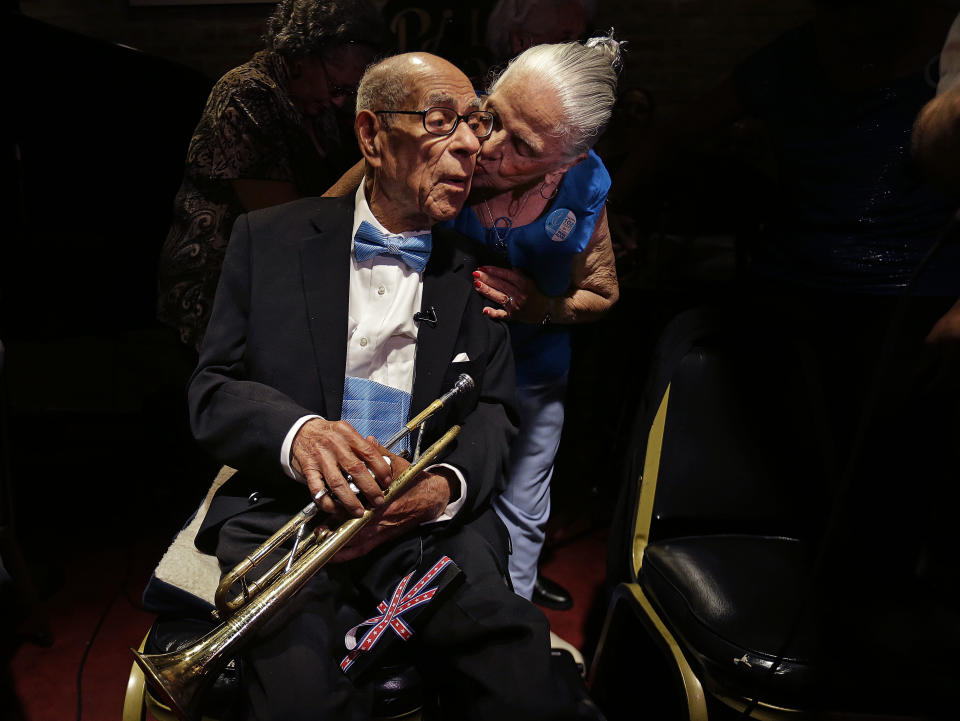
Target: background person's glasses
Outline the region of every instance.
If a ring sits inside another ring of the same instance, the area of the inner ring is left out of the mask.
[[[330,72],[326,63],[321,56],[320,62],[323,69],[329,96],[334,99],[339,98],[349,98],[355,96],[357,92],[357,84],[347,85],[336,84],[332,82]]]
[[[492,113],[485,111],[473,111],[464,115],[460,115],[452,109],[447,107],[433,107],[422,111],[398,110],[385,110],[373,111],[377,114],[398,114],[417,115],[421,116],[424,129],[429,133],[438,136],[446,136],[453,133],[461,121],[465,121],[470,130],[480,139],[485,139],[492,133],[495,117]]]

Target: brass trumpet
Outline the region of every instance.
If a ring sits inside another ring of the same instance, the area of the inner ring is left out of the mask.
[[[217,591],[218,616],[224,621],[192,645],[178,651],[160,654],[144,654],[131,649],[152,691],[183,721],[194,721],[199,718],[203,691],[215,679],[238,650],[314,575],[370,521],[374,512],[367,508],[362,516],[344,521],[338,528],[302,539],[306,524],[316,513],[316,504],[311,502],[246,559],[225,575]],[[444,435],[421,454],[384,490],[385,504],[393,499],[454,440],[460,430],[460,425],[453,425]],[[388,441],[386,447],[390,448],[413,431],[423,427],[427,419],[459,393],[474,387],[471,377],[463,373],[453,388],[431,404]],[[242,577],[296,532],[299,536],[292,551],[256,582],[246,583]],[[227,599],[229,589],[240,580],[243,589],[236,599]]]

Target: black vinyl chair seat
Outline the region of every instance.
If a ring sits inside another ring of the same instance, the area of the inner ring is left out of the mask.
[[[638,581],[685,649],[689,661],[701,670],[701,677],[710,686],[750,698],[761,692],[766,701],[789,706],[808,699],[814,682],[812,660],[816,653],[816,635],[803,627],[771,675],[770,670],[781,650],[787,628],[791,628],[802,600],[804,579],[808,577],[806,553],[800,540],[775,536],[717,535],[672,538],[647,546]]]

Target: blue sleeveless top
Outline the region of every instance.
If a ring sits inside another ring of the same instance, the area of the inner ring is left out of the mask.
[[[499,252],[504,264],[521,270],[531,277],[544,294],[557,297],[565,294],[571,285],[574,257],[585,250],[594,230],[598,216],[604,205],[611,183],[610,177],[600,158],[591,150],[585,159],[567,171],[556,195],[545,214],[527,225],[503,229],[485,228],[471,208],[464,208],[454,220],[444,224]],[[510,323],[511,335],[517,370],[517,383],[522,387],[555,381],[569,370],[571,354],[569,327],[561,325],[541,325],[521,323]]]

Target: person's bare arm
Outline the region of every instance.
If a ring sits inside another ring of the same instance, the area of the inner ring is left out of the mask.
[[[282,181],[243,179],[239,179],[231,181],[235,191],[246,212],[276,205],[295,200],[301,197],[293,183]],[[342,175],[340,179],[324,193],[322,197],[338,197],[345,196],[355,191],[362,181],[364,173],[364,166],[363,161],[359,161]]]
[[[960,191],[960,83],[956,83],[953,88],[935,97],[922,108],[915,122],[912,134],[913,152],[930,179],[956,191]]]
[[[614,252],[612,246],[605,207],[601,212],[588,245],[574,258],[571,290],[561,297],[551,297],[540,292],[529,278],[518,270],[485,266],[475,272],[477,290],[487,298],[501,305],[503,309],[485,308],[484,313],[495,318],[507,317],[529,323],[541,323],[549,312],[550,322],[568,324],[590,322],[605,314],[619,298]]]
[[[931,343],[960,343],[960,300],[957,300],[954,304],[934,325],[926,337],[926,342]]]
[[[250,211],[277,205],[301,198],[293,183],[284,181],[245,179],[237,179],[232,181],[233,188],[246,211]]]
[[[323,197],[342,197],[350,194],[356,191],[363,179],[364,175],[364,161],[360,160],[343,174],[340,179],[323,194]]]

